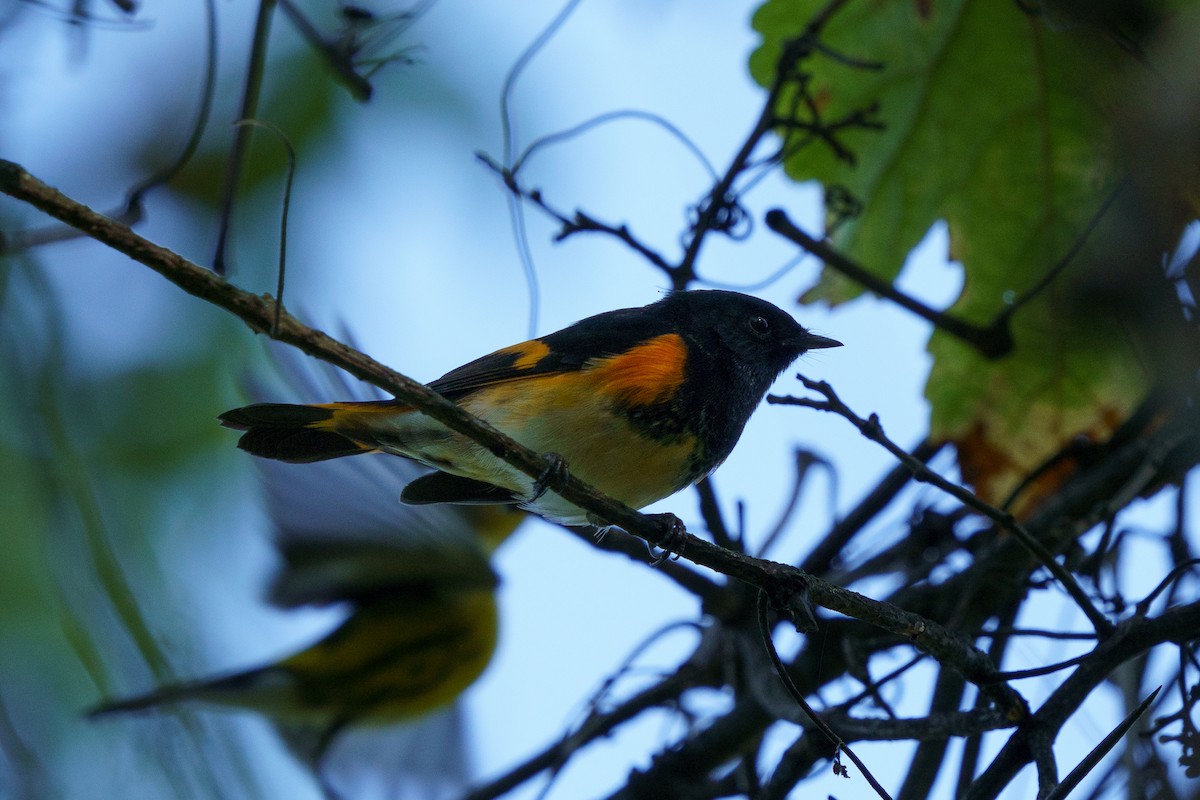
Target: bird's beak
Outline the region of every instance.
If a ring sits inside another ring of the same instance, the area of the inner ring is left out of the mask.
[[[814,334],[805,330],[804,336],[800,337],[798,343],[805,351],[809,350],[838,347],[843,346],[843,343],[831,338]]]

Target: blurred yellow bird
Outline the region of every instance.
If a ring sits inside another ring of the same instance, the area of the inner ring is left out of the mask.
[[[342,624],[314,645],[277,662],[224,676],[166,686],[145,694],[102,704],[88,713],[95,716],[146,709],[183,701],[197,701],[254,709],[289,722],[329,725],[327,736],[332,736],[345,724],[356,721],[389,721],[416,716],[449,703],[480,675],[490,660],[497,641],[498,618],[494,592],[496,583],[489,570],[477,585],[462,584],[446,587],[415,584],[394,587],[374,600],[360,603]]]
[[[491,552],[527,515],[501,506],[409,506],[399,503],[400,488],[426,470],[404,459],[344,459],[308,466],[261,461],[267,502],[283,564],[269,589],[270,602],[283,607],[341,604],[350,608],[344,621],[316,644],[276,662],[229,674],[165,686],[144,694],[102,703],[87,713],[94,717],[163,707],[183,702],[198,702],[260,711],[285,724],[315,729],[316,738],[308,754],[326,795],[337,796],[322,772],[322,761],[332,741],[349,723],[385,723],[414,718],[450,704],[485,670],[497,646],[498,616],[495,593],[498,580],[488,561]],[[272,351],[294,393],[302,400],[346,392],[362,399],[376,399],[365,385],[350,385],[343,373],[276,345]]]

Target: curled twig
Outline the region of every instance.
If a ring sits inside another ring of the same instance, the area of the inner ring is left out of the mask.
[[[890,796],[861,760],[845,743],[842,739],[814,710],[792,680],[773,643],[767,610],[768,602],[766,593],[760,591],[757,604],[758,622],[763,644],[775,668],[776,672],[792,697],[817,729],[835,745],[835,770],[838,763],[837,756],[843,753],[855,764],[874,791],[885,800],[891,800]],[[841,774],[847,776],[842,766]]]

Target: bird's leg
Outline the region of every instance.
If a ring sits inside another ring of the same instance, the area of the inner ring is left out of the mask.
[[[645,544],[651,557],[650,566],[657,567],[669,559],[677,560],[681,557],[687,541],[688,532],[683,522],[675,515],[671,513],[648,514],[647,516],[662,525],[663,533],[657,546],[645,541]],[[608,523],[592,514],[588,514],[588,523],[596,527],[594,535],[597,542],[601,541],[610,529],[617,527]]]
[[[659,552],[649,564],[653,567],[657,567],[669,559],[677,560],[682,556],[687,537],[687,531],[683,522],[675,515],[671,513],[648,514],[648,516],[660,523],[664,529],[664,535],[660,541]],[[654,555],[653,546],[648,545],[651,549],[651,555]]]
[[[532,495],[529,502],[535,501],[541,497],[547,490],[556,489],[562,485],[568,475],[568,470],[565,458],[557,453],[550,452],[541,455],[546,463],[546,468],[535,481],[532,488]]]

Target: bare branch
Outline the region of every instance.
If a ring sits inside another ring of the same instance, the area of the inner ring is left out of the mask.
[[[822,401],[774,396],[767,397],[770,403],[805,406],[835,413],[850,421],[865,437],[880,444],[912,470],[916,479],[934,485],[1008,530],[1057,578],[1102,637],[1112,631],[1113,624],[1099,612],[1074,578],[1035,537],[1030,534],[1011,514],[1000,510],[981,500],[973,493],[943,478],[912,457],[884,434],[877,416],[873,414],[868,420],[859,417],[845,405],[827,383],[811,381],[803,376],[798,376],[807,388],[817,391],[826,398]]]
[[[1044,800],[1064,800],[1082,780],[1129,731],[1148,710],[1162,689],[1161,685],[1152,692],[1078,764],[1066,778],[1045,795]]]
[[[821,259],[826,264],[877,295],[891,301],[932,324],[938,329],[956,337],[970,345],[988,358],[997,359],[1011,352],[1014,343],[1005,317],[1002,324],[983,327],[972,325],[945,312],[937,311],[898,290],[889,282],[878,277],[825,242],[813,238],[796,226],[782,209],[773,209],[766,214],[766,222],[769,228]]]
[[[838,753],[844,752],[859,769],[865,779],[878,796],[887,800],[891,800],[890,796],[857,755],[846,745],[844,741],[813,709],[791,679],[774,646],[771,633],[771,627],[768,621],[767,595],[760,591],[757,605],[759,629],[764,647],[769,655],[777,673],[795,702],[814,726],[832,743]]]
[[[491,800],[506,794],[543,771],[556,769],[574,753],[596,740],[609,735],[624,723],[635,718],[645,710],[676,702],[686,689],[709,682],[713,679],[706,668],[704,660],[693,657],[687,660],[671,674],[622,703],[616,708],[608,712],[593,711],[577,728],[499,778],[475,789],[463,796],[462,800]]]
[[[1055,734],[1099,683],[1108,679],[1118,665],[1145,652],[1155,646],[1168,642],[1182,643],[1191,640],[1200,626],[1200,602],[1164,611],[1158,618],[1134,618],[1119,625],[1111,636],[1099,643],[1095,649],[1030,718],[1030,723],[1019,727],[990,765],[972,785],[964,800],[982,800],[996,797],[1031,758],[1029,737],[1039,728],[1041,737]]]

